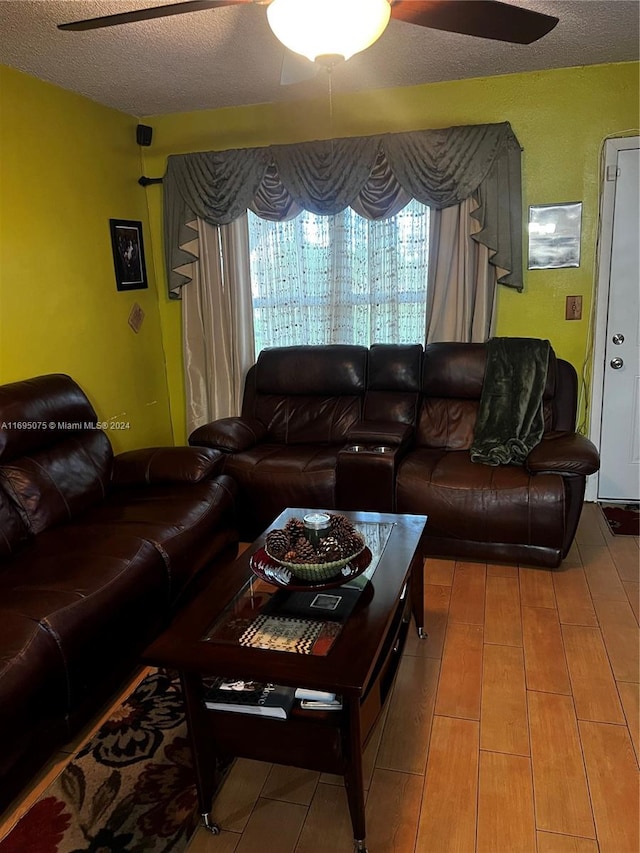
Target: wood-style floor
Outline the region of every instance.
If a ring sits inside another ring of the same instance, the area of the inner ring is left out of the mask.
[[[428,559],[425,565],[426,642],[409,637],[391,699],[365,754],[368,853],[637,853],[639,849],[639,635],[640,551],[636,537],[612,537],[597,505],[586,504],[573,549],[559,571]],[[213,804],[213,816],[224,829],[218,837],[198,829],[186,853],[352,853],[351,826],[341,778],[239,759]],[[23,812],[45,783],[41,783],[13,812]],[[60,772],[61,757],[51,772]]]

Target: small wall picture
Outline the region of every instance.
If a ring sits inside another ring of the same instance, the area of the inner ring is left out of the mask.
[[[119,291],[126,291],[148,288],[145,262],[142,229],[142,223],[138,221],[110,219],[111,238],[117,289]]]
[[[580,267],[581,220],[582,202],[557,204],[535,205],[529,206],[529,221],[528,225],[529,243],[528,269],[547,269],[569,267]]]

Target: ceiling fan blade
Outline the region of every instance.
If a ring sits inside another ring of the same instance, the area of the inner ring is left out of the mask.
[[[391,16],[395,19],[431,28],[485,38],[522,44],[529,44],[541,38],[553,29],[558,22],[558,18],[495,0],[396,0],[392,2]]]
[[[147,8],[84,20],[76,21],[58,25],[58,29],[68,31],[81,31],[114,26],[182,14],[207,10],[225,6],[242,5],[253,2],[253,0],[188,0],[184,2]]]

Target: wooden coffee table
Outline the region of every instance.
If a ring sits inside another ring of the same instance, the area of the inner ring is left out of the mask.
[[[199,806],[204,825],[216,834],[220,828],[209,818],[215,786],[216,758],[242,757],[344,775],[356,851],[366,851],[362,752],[390,692],[413,613],[419,636],[424,637],[422,542],[426,516],[349,512],[343,514],[370,534],[373,572],[351,613],[324,654],[266,650],[245,645],[232,638],[224,626],[236,625],[238,612],[246,619],[248,607],[257,617],[276,588],[255,577],[250,567],[250,558],[262,545],[270,529],[283,527],[289,517],[301,517],[310,510],[296,507],[285,511],[238,559],[224,567],[198,596],[180,612],[173,623],[145,652],[145,662],[177,669],[180,673],[196,777]],[[334,692],[344,698],[341,711],[309,711],[295,707],[286,720],[205,708],[203,677],[218,676]]]

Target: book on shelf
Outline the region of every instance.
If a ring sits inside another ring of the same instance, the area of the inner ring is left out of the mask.
[[[205,707],[212,710],[219,710],[264,716],[282,719],[286,719],[295,702],[295,689],[275,684],[221,678],[217,678],[206,689],[204,700]]]
[[[295,698],[300,700],[301,708],[305,710],[342,710],[342,699],[334,693],[304,688],[297,688],[295,692]]]
[[[328,702],[335,701],[336,697],[335,693],[299,687],[295,691],[295,698],[300,700],[315,701]]]

